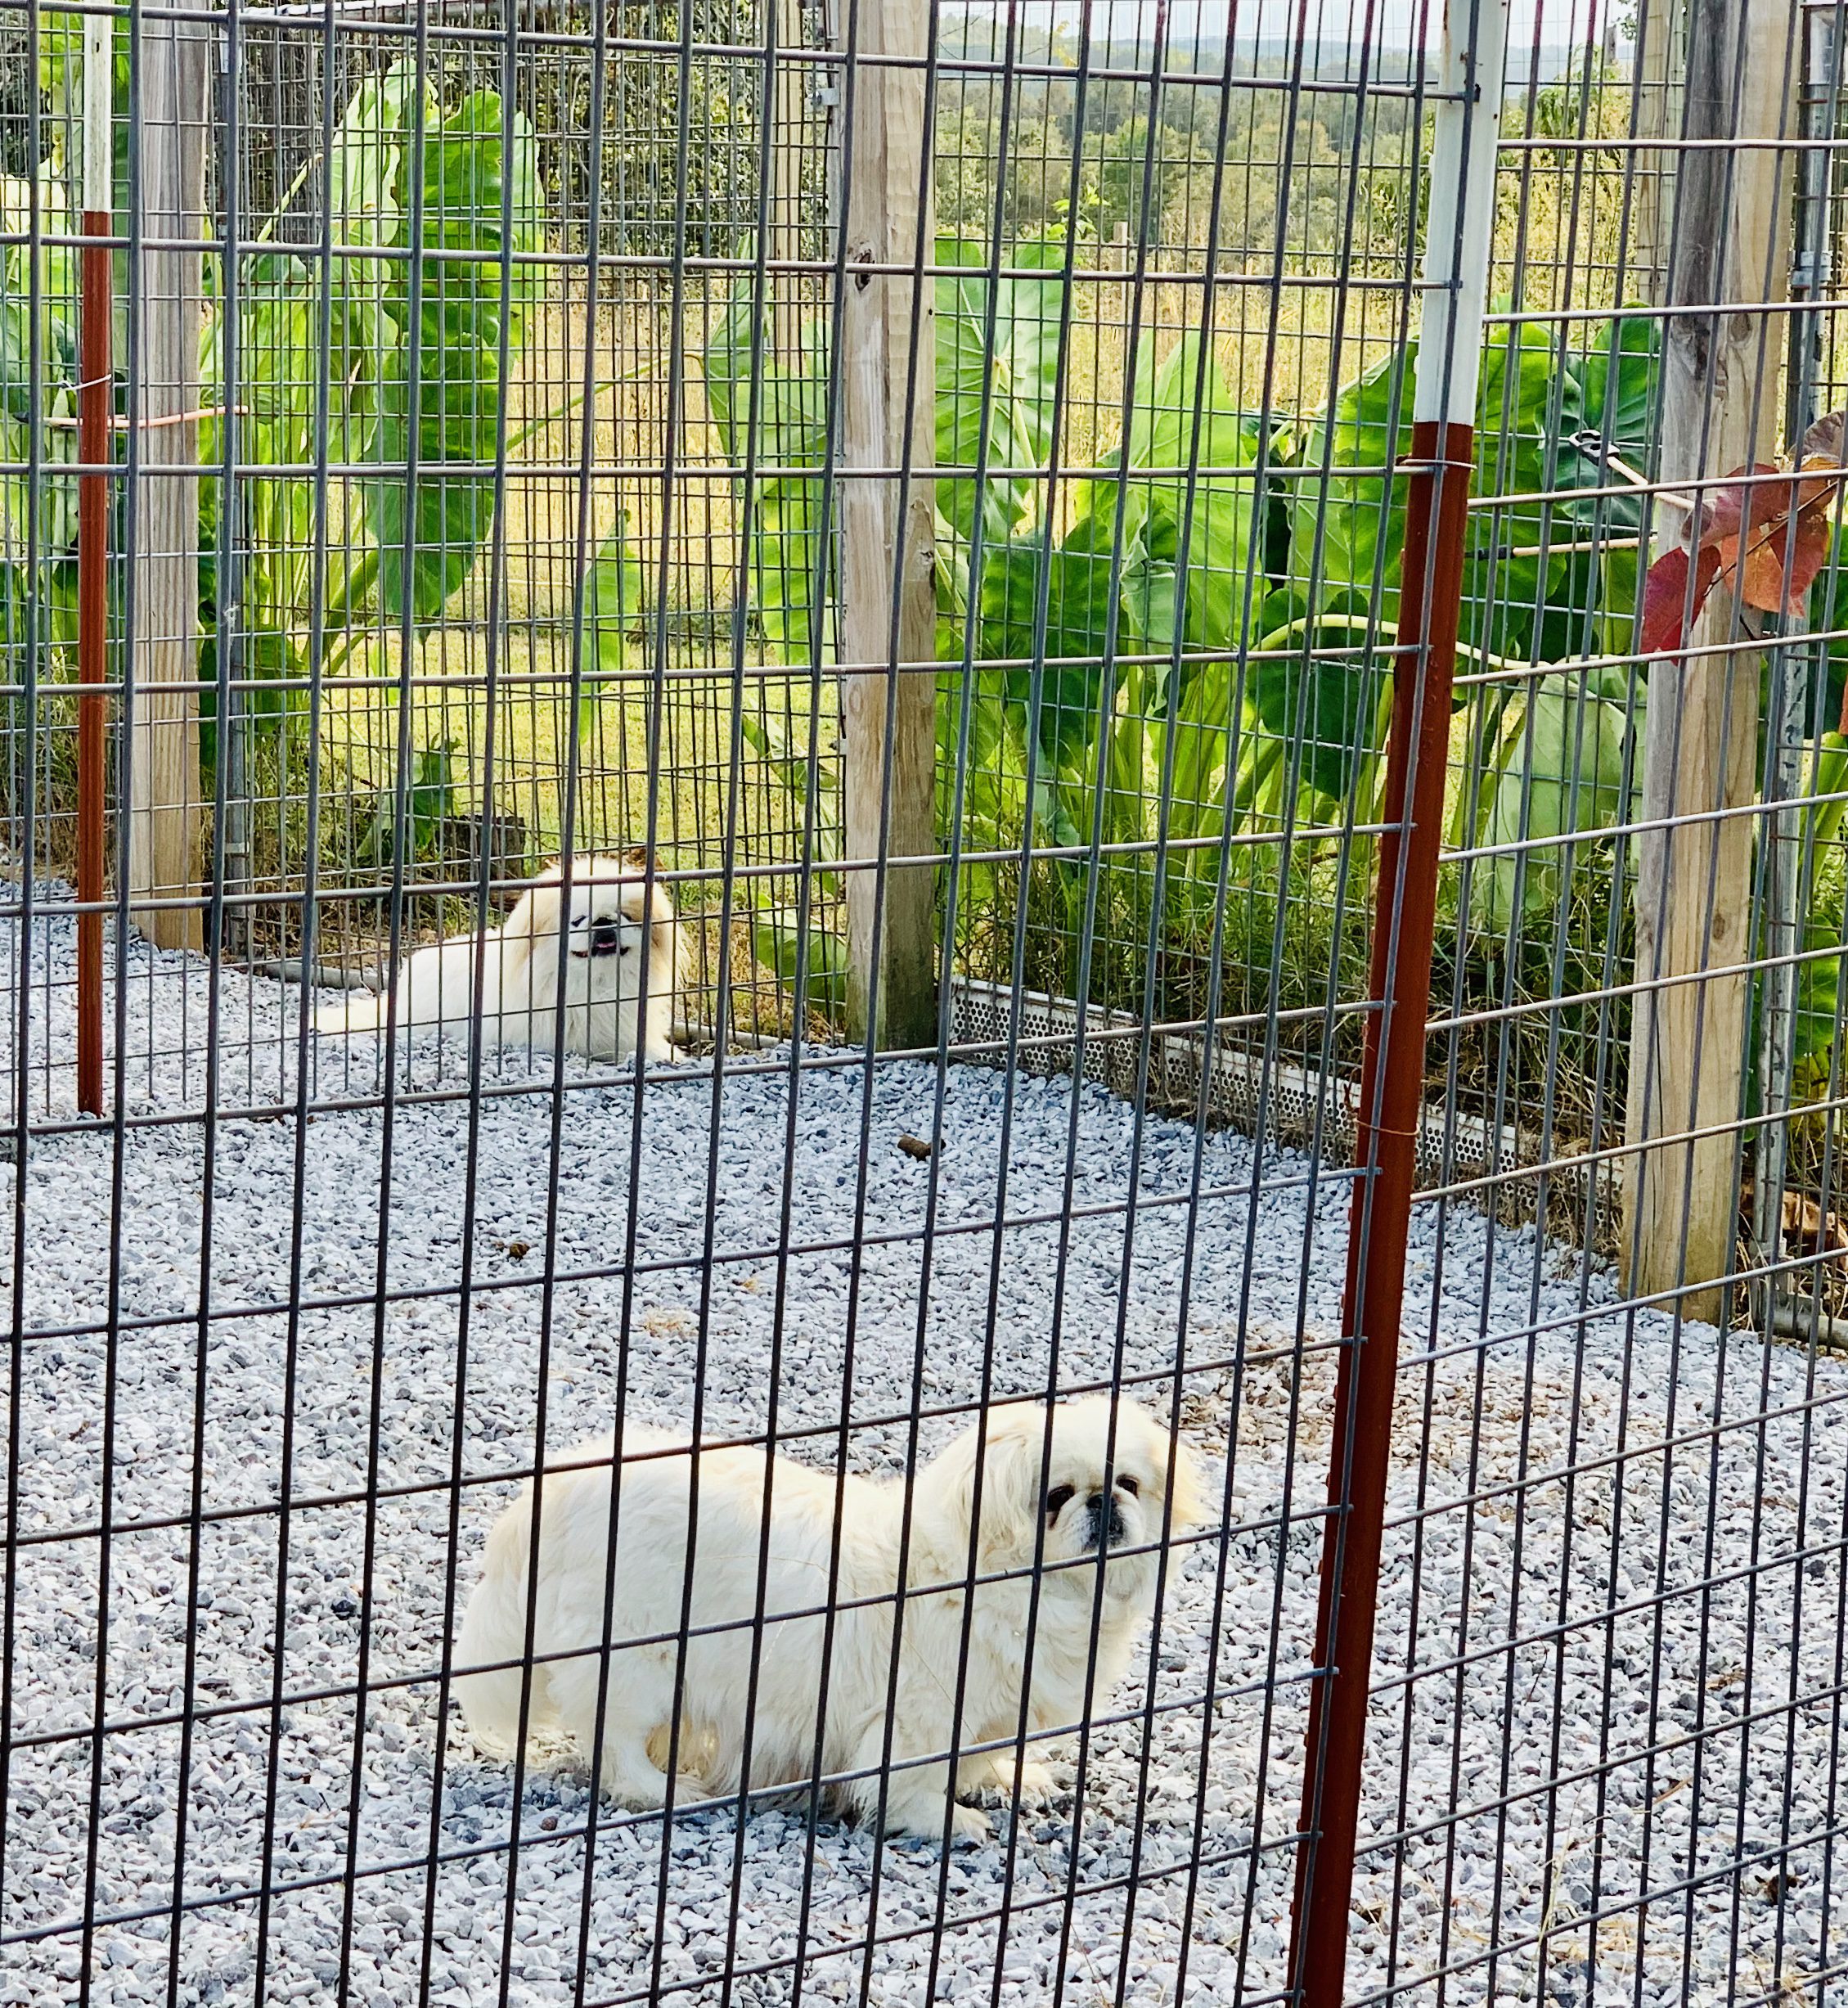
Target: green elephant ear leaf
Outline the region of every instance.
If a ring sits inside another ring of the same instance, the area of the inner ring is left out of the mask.
[[[420,244],[440,255],[422,260],[414,289],[409,259],[394,264],[378,309],[398,335],[386,352],[368,458],[389,471],[362,484],[362,506],[379,555],[379,597],[388,616],[434,619],[470,573],[492,525],[496,482],[478,469],[496,459],[503,394],[501,348],[510,362],[524,349],[527,313],[535,295],[542,216],[533,136],[526,119],[488,92],[474,93],[425,129]],[[415,208],[408,183],[416,149],[402,147],[389,205],[396,209],[393,245],[409,250]]]
[[[1622,706],[1580,691],[1538,688],[1525,704],[1509,706],[1493,758],[1491,793],[1482,840],[1486,846],[1522,846],[1478,862],[1472,881],[1470,919],[1475,929],[1491,936],[1507,937],[1522,919],[1557,911],[1563,895],[1572,839],[1609,827],[1621,818],[1628,719]]]

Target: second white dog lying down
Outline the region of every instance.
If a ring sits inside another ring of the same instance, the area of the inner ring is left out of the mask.
[[[1090,1704],[1101,1707],[1122,1677],[1153,1599],[1165,1510],[1174,1530],[1193,1523],[1198,1496],[1188,1456],[1146,1411],[1126,1400],[1113,1404],[1099,1397],[1055,1407],[1043,1482],[1047,1410],[1013,1402],[990,1413],[982,1468],[977,1575],[1019,1572],[968,1588],[978,1432],[963,1435],[916,1474],[886,1797],[886,1828],[931,1837],[982,1838],[991,1825],[978,1809],[951,1803],[948,1750],[1018,1736],[1036,1536],[1045,1529],[1032,1645],[1029,1732],[1076,1729]],[[676,1803],[798,1783],[812,1776],[837,1479],[754,1448],[702,1450]],[[692,1459],[686,1439],[632,1425],[624,1431],[616,1556],[609,1556],[612,1438],[583,1443],[561,1461],[605,1461],[546,1474],[533,1644],[537,1655],[576,1654],[532,1668],[528,1730],[563,1728],[587,1758],[593,1749],[603,1638],[610,1641],[601,1760],[603,1788],[638,1809],[661,1807],[687,1562]],[[904,1485],[848,1475],[840,1503],[841,1547],[821,1758],[825,1774],[859,1773],[832,1789],[843,1809],[870,1816],[880,1799]],[[530,1483],[494,1527],[456,1647],[458,1669],[519,1660],[526,1650],[533,1504]],[[508,1751],[519,1734],[524,1668],[517,1665],[461,1675],[456,1687],[477,1743]],[[1024,1796],[1044,1794],[1049,1774],[1004,1749],[960,1760],[956,1790],[997,1785]],[[768,1562],[746,1781],[745,1734],[760,1559]],[[1104,1564],[1095,1668],[1090,1655],[1099,1548],[1127,1551]],[[951,1733],[966,1614],[969,1635],[960,1733]]]
[[[633,850],[619,859],[592,854],[578,857],[570,864],[568,915],[564,861],[549,866],[499,928],[420,948],[400,965],[394,985],[397,1025],[404,1029],[445,1026],[463,1033],[475,1015],[476,963],[483,963],[480,1011],[484,1037],[490,1043],[549,1048],[556,1035],[560,995],[560,927],[566,932],[563,990],[564,1050],[595,1060],[618,1061],[637,1051],[652,1062],[672,1060],[671,1032],[681,977],[681,943],[673,903],[663,884],[646,882],[647,854]],[[355,994],[316,1015],[317,1030],[335,1033],[376,1029],[386,1024],[388,995]]]

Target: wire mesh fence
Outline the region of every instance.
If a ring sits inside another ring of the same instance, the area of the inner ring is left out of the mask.
[[[1847,876],[1840,6],[1792,0],[1455,0],[1446,9],[776,0],[98,7],[0,0],[0,773],[11,1326],[0,1660],[0,2001],[1842,2001],[1839,1763],[1848,1573],[1848,1209],[1839,1146]]]

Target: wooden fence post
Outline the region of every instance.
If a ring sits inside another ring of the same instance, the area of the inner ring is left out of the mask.
[[[133,309],[139,318],[138,368],[129,408],[138,427],[133,566],[133,723],[130,745],[128,864],[131,912],[137,901],[188,899],[189,906],[144,906],[134,916],[141,931],[158,945],[197,949],[203,943],[197,610],[199,344],[204,310],[202,275],[205,147],[210,119],[209,27],[204,16],[143,19],[136,82],[141,118],[140,190],[134,227],[143,244]]]
[[[868,867],[847,871],[849,1024],[853,1037],[890,1047],[930,1044],[937,1033],[936,869],[927,862],[874,871],[871,860],[928,857],[934,849],[935,669],[933,289],[927,277],[921,303],[910,272],[916,256],[921,204],[927,260],[934,260],[934,214],[924,110],[931,11],[927,0],[854,0],[848,40],[860,60],[847,87],[852,106],[842,178],[847,202],[839,452],[843,822],[846,857]],[[893,710],[891,766],[885,759],[888,706]]]
[[[1672,221],[1676,155],[1670,146],[1647,144],[1669,141],[1679,128],[1680,74],[1686,52],[1682,0],[1639,0],[1633,123],[1638,145],[1633,181],[1625,296],[1661,305]],[[1616,0],[1606,0],[1613,21],[1617,13]]]
[[[799,259],[803,244],[804,155],[810,77],[807,67],[792,57],[803,45],[802,0],[775,0],[776,63],[767,101],[772,124],[771,259],[786,263]],[[790,271],[772,272],[769,283],[776,369],[793,372],[799,371],[803,321],[808,305],[803,279]]]
[[[1756,799],[1760,656],[1743,642],[1727,652],[1655,660],[1649,668],[1642,799],[1644,825],[1690,816],[1706,818],[1671,831],[1645,828],[1639,844],[1634,975],[1641,988],[1634,1000],[1630,1053],[1625,1252],[1627,1288],[1643,1294],[1679,1290],[1687,1316],[1721,1321],[1736,1235],[1735,1135],[1726,1132],[1688,1140],[1687,1132],[1737,1123],[1743,1111],[1749,976],[1706,975],[1746,957],[1756,818],[1745,813]],[[1672,236],[1665,250],[1664,404],[1660,476],[1665,483],[1719,479],[1740,466],[1770,459],[1783,407],[1784,316],[1749,310],[1752,303],[1781,300],[1787,290],[1789,156],[1774,142],[1787,137],[1788,0],[1689,0],[1684,134],[1694,145],[1683,151],[1675,171]],[[1717,590],[1688,637],[1693,648],[1738,641],[1732,593]],[[1657,504],[1662,543],[1680,537],[1683,513]],[[1653,1138],[1684,1139],[1645,1149]]]

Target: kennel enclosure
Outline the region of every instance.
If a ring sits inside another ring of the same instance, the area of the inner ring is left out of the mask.
[[[1838,236],[1841,25],[1836,6],[1737,0],[1371,10],[717,1],[116,8],[0,4],[0,776],[11,1141],[0,1779],[0,1942],[25,2000],[1838,2000],[1848,1213],[1837,1190],[1845,862]],[[639,1817],[545,1748],[506,1762],[470,1745],[452,1707],[455,1627],[488,1524],[518,1482],[619,1415],[867,1474],[903,1473],[1000,1399],[1103,1389],[1156,1408],[1207,1468],[1207,1524],[1168,1544],[1162,1602],[1131,1677],[1057,1742],[1058,1794],[974,1851],[880,1844],[803,1795]],[[689,946],[672,1069],[578,1064],[475,1038],[329,1042],[308,1014],[425,943],[497,924],[551,857],[641,846]]]

